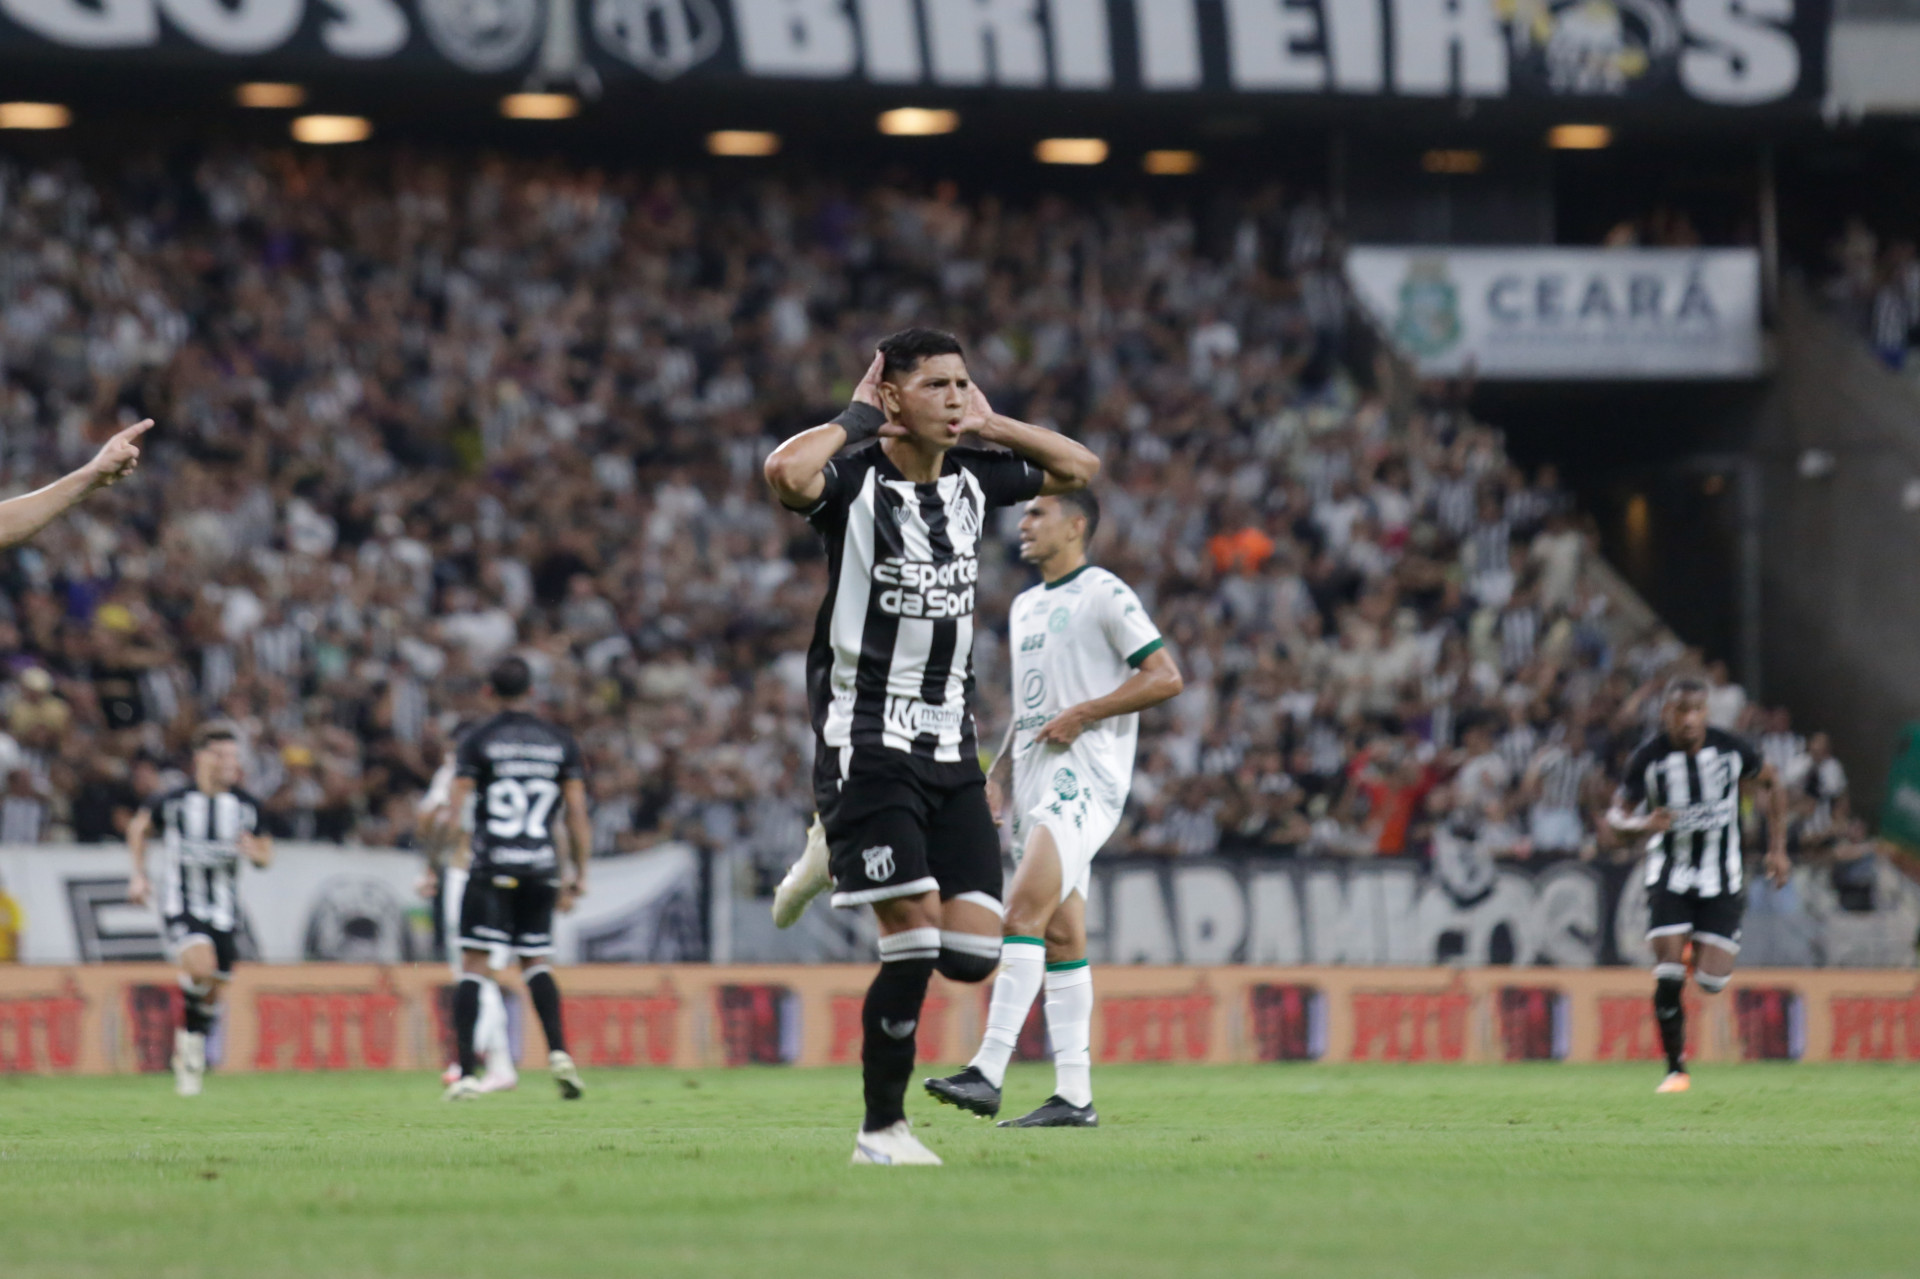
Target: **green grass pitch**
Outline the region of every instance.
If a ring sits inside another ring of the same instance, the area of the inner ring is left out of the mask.
[[[1911,1276],[1920,1272],[1920,1079],[1898,1066],[1703,1068],[1687,1096],[1655,1097],[1650,1067],[1126,1067],[1095,1071],[1104,1126],[1096,1131],[1004,1132],[914,1094],[915,1127],[948,1162],[943,1169],[849,1168],[859,1080],[852,1071],[591,1072],[585,1101],[561,1104],[544,1077],[528,1076],[517,1093],[452,1107],[426,1075],[214,1076],[198,1101],[173,1098],[168,1078],[63,1079],[0,1077],[0,1273],[15,1279],[259,1279],[663,1277],[964,1276],[1676,1276]],[[1017,1067],[1009,1082],[1010,1114],[1042,1099],[1052,1079],[1045,1067]]]

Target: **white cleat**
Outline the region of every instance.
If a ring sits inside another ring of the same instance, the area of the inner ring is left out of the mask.
[[[799,919],[811,901],[831,886],[828,849],[823,825],[816,814],[809,830],[805,848],[800,859],[790,866],[784,878],[775,890],[772,913],[776,927],[783,929],[790,927]]]
[[[485,1094],[480,1079],[464,1076],[455,1080],[443,1093],[443,1100],[452,1102],[476,1100]]]
[[[576,1100],[582,1096],[584,1087],[572,1058],[565,1051],[555,1050],[549,1054],[550,1071],[563,1099]]]
[[[852,1164],[895,1165],[942,1165],[942,1160],[911,1133],[910,1121],[903,1119],[886,1128],[872,1132],[862,1131],[857,1134],[855,1150],[851,1160]]]
[[[517,1071],[510,1062],[495,1058],[490,1059],[480,1081],[480,1090],[487,1093],[513,1091],[517,1088],[519,1077]]]
[[[175,1078],[176,1094],[183,1097],[201,1096],[205,1069],[205,1035],[177,1028],[175,1038],[175,1048],[171,1063]]]
[[[443,1086],[450,1086],[460,1078],[462,1074],[460,1064],[456,1061],[449,1064],[443,1071],[440,1078]]]

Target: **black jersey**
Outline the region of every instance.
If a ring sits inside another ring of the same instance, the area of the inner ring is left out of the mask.
[[[242,833],[257,834],[261,826],[261,803],[239,788],[210,794],[190,784],[155,796],[146,803],[152,830],[159,835],[160,864],[156,876],[161,913],[169,919],[187,917],[222,933],[238,928],[237,881]]]
[[[456,775],[474,780],[474,809],[471,822],[472,873],[475,878],[493,872],[552,877],[558,868],[553,826],[561,803],[563,782],[583,778],[581,755],[571,733],[528,712],[505,710],[475,726],[460,742],[456,752]]]
[[[1744,882],[1740,829],[1740,781],[1757,776],[1765,763],[1752,744],[1720,729],[1710,728],[1700,749],[1690,756],[1664,732],[1657,733],[1638,748],[1626,766],[1622,789],[1631,804],[1668,809],[1674,817],[1670,831],[1653,835],[1647,843],[1646,886],[1674,893],[1690,893],[1704,898],[1740,892]]]
[[[1045,479],[1041,469],[1013,454],[968,447],[950,449],[935,483],[907,481],[874,440],[834,458],[824,470],[825,491],[803,514],[826,541],[830,578],[808,655],[808,686],[813,723],[822,751],[859,747],[897,750],[933,762],[979,766],[972,713],[974,615],[978,574],[977,548],[988,511],[1036,497]]]

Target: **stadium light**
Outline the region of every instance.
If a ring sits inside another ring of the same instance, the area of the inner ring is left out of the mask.
[[[720,130],[707,134],[707,148],[710,154],[717,156],[744,157],[761,157],[774,155],[780,150],[782,141],[778,134],[766,131]]]
[[[956,110],[913,107],[900,107],[879,114],[877,124],[880,133],[891,136],[931,136],[952,133],[959,127],[959,114]]]
[[[1102,138],[1050,138],[1040,141],[1035,148],[1035,158],[1042,163],[1066,165],[1097,165],[1105,162],[1108,155],[1108,143]]]
[[[1563,124],[1552,127],[1548,136],[1548,146],[1554,149],[1577,150],[1592,150],[1605,149],[1611,145],[1613,138],[1612,130],[1609,126],[1593,124]]]
[[[235,100],[240,107],[255,109],[277,109],[296,108],[305,104],[307,94],[304,86],[295,83],[275,82],[247,82],[235,87]]]
[[[500,113],[505,118],[523,120],[561,120],[571,118],[579,113],[580,100],[571,94],[522,92],[507,95],[500,100]]]
[[[366,117],[338,115],[307,115],[295,119],[291,125],[291,134],[296,141],[312,145],[333,145],[360,142],[371,136],[372,124]]]
[[[1197,172],[1201,167],[1201,157],[1197,152],[1186,150],[1153,150],[1145,153],[1142,160],[1142,168],[1146,174],[1160,176],[1185,175]]]
[[[1484,154],[1476,150],[1446,149],[1430,149],[1422,155],[1422,167],[1426,172],[1440,174],[1471,174],[1480,172],[1484,166]]]
[[[72,114],[69,108],[62,104],[38,102],[0,102],[0,129],[45,130],[65,128],[72,122]]]

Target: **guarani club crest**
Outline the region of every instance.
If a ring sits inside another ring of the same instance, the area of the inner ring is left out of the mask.
[[[1681,29],[1670,0],[1494,0],[1495,11],[1507,28],[1515,67],[1543,80],[1552,93],[1572,95],[1627,95],[1640,86],[1672,76],[1683,44]]]
[[[1399,290],[1399,309],[1393,324],[1394,341],[1407,353],[1416,357],[1430,357],[1442,354],[1460,340],[1462,333],[1457,286],[1449,278],[1444,258],[1416,257],[1411,259]]]

